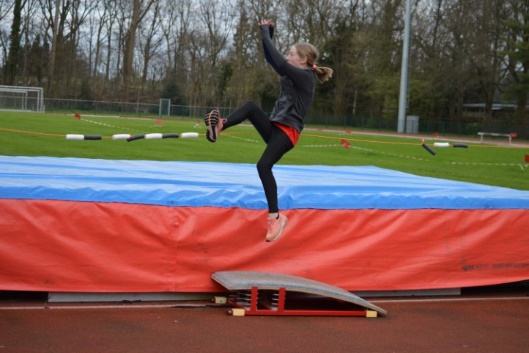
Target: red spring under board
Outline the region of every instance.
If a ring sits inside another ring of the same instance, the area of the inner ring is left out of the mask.
[[[529,279],[529,210],[324,210],[302,209],[285,211],[289,221],[283,237],[275,243],[265,243],[266,211],[232,208],[147,206],[132,204],[0,199],[0,290],[95,292],[211,292],[222,290],[211,278],[212,272],[228,270],[262,271],[295,275],[323,282],[350,290],[391,290],[453,288],[503,283]]]

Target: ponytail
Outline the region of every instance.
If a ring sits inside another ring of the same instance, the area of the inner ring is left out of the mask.
[[[331,68],[325,67],[320,67],[313,64],[313,66],[312,67],[316,74],[319,81],[323,83],[323,82],[328,81],[331,77],[332,79],[333,71]]]

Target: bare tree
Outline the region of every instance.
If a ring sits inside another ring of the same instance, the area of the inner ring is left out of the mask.
[[[101,61],[101,53],[103,49],[103,38],[105,25],[109,17],[109,13],[110,9],[105,4],[104,0],[98,0],[96,4],[94,4],[95,8],[89,21],[90,39],[90,59],[91,77],[96,77],[99,70],[99,66]],[[95,43],[92,43],[94,34],[95,36]],[[93,45],[96,48],[92,48]]]
[[[476,82],[479,88],[479,99],[485,103],[485,111],[483,123],[483,127],[487,129],[492,117],[492,108],[495,98],[495,94],[503,76],[501,52],[505,47],[505,43],[501,34],[503,30],[503,26],[497,15],[502,12],[503,0],[489,0],[482,3],[473,2],[469,2],[469,6],[473,4],[466,19],[466,27],[469,39],[466,55],[476,77]]]
[[[529,3],[515,0],[508,0],[506,6],[503,23],[507,26],[507,38],[506,63],[510,78],[510,84],[507,90],[509,97],[513,97],[516,103],[515,120],[516,127],[519,131],[520,137],[528,137],[529,133],[527,108],[529,95]]]
[[[385,118],[393,121],[396,117],[397,106],[399,91],[400,63],[402,45],[403,21],[403,4],[402,0],[375,0],[370,2],[369,7],[366,11],[369,11],[368,23],[363,24],[363,30],[371,35],[373,39],[369,46],[368,59],[366,62],[366,68],[369,73],[369,92],[371,104],[371,110],[370,114],[375,118]],[[383,121],[378,121],[376,126],[382,126]]]
[[[332,36],[335,29],[335,25],[343,16],[343,12],[347,13],[347,0],[289,0],[285,2],[286,12],[285,24],[290,32],[289,40],[293,43],[302,41],[309,42],[319,48],[323,46]]]
[[[144,3],[140,0],[133,0],[133,6],[129,26],[126,32],[123,53],[123,96],[125,100],[130,100],[130,85],[133,74],[133,63],[136,40],[136,34],[141,22],[148,12],[150,8],[157,0],[148,0]]]
[[[108,16],[105,21],[106,41],[105,76],[107,81],[114,81],[119,77],[120,73],[121,56],[123,44],[122,40],[124,31],[125,22],[124,18],[126,11],[121,8],[121,1],[109,0],[105,0],[105,8],[108,9]],[[118,27],[117,39],[114,40],[115,28]],[[117,50],[115,47],[117,42]]]
[[[15,4],[16,3],[11,0],[0,0],[0,21],[1,21],[9,15],[14,8]]]
[[[76,96],[80,88],[78,84],[80,79],[86,82],[90,75],[90,68],[87,63],[87,59],[88,55],[82,55],[84,51],[80,44],[81,31],[86,21],[91,13],[97,6],[98,0],[74,0],[69,9],[67,24],[67,32],[65,39],[68,44],[65,59],[62,63],[65,67],[64,81],[65,83],[64,87],[67,92],[73,92]]]
[[[163,37],[157,34],[160,32],[162,16],[161,11],[161,3],[156,2],[147,21],[148,25],[140,29],[139,41],[143,56],[142,75],[141,74],[142,89],[143,91],[143,85],[146,83],[151,62],[152,57],[156,55],[160,49],[160,46],[163,40]]]
[[[24,52],[22,62],[22,69],[20,75],[25,85],[30,86],[36,82],[40,85],[42,84],[44,73],[45,75],[45,66],[47,62],[45,54],[45,43],[41,43],[41,39],[42,37],[38,30],[38,24],[36,20],[38,12],[38,0],[27,0],[24,9],[22,19],[22,28],[21,33],[23,34],[24,44]]]
[[[51,49],[48,67],[48,95],[53,96],[57,94],[65,96],[75,96],[76,88],[76,80],[86,69],[84,65],[79,66],[79,59],[78,54],[80,33],[84,25],[86,19],[93,10],[96,4],[95,0],[39,0],[42,13],[43,25],[43,30],[46,38],[51,44]]]
[[[329,40],[322,40],[321,35],[319,39],[320,58],[318,64],[324,66],[331,66],[336,73],[331,81],[322,86],[318,86],[319,91],[312,111],[319,114],[324,114],[328,116],[334,115],[339,119],[348,113],[357,114],[358,98],[363,99],[362,93],[367,89],[366,83],[365,63],[369,62],[366,57],[371,54],[370,46],[372,42],[373,34],[363,28],[361,22],[362,14],[365,10],[365,3],[357,0],[342,4],[342,7],[336,7],[328,10],[330,16],[334,16],[332,33],[328,32]],[[320,24],[313,28],[309,28],[310,32],[317,35]]]
[[[186,46],[188,42],[188,35],[190,31],[191,23],[191,10],[192,0],[184,0],[180,1],[175,5],[172,0],[167,0],[164,13],[168,15],[161,24],[162,31],[167,51],[167,67],[169,74],[173,80],[177,75],[181,82],[186,80],[186,72],[185,68],[186,56]]]
[[[0,40],[1,56],[4,68],[3,73],[6,78],[7,76],[7,68],[8,48],[11,42],[8,38],[9,36],[7,28],[0,28]],[[12,13],[15,3],[10,0],[0,0],[0,23],[6,23],[5,19]]]
[[[190,72],[190,85],[191,93],[190,97],[191,101],[200,106],[211,105],[219,105],[218,78],[218,64],[223,54],[227,53],[227,42],[233,28],[233,8],[231,4],[227,2],[223,2],[219,3],[215,0],[200,0],[198,8],[198,13],[190,14],[196,18],[195,25],[189,36]]]
[[[437,0],[417,7],[413,40],[414,48],[412,58],[413,59],[410,101],[410,110],[418,115],[429,116],[434,120],[441,120],[454,116],[460,119],[463,108],[466,86],[470,79],[470,75],[466,63],[466,30],[464,24],[466,13],[457,6],[465,4],[452,4],[450,0]]]
[[[231,107],[240,105],[243,101],[256,98],[256,94],[260,87],[259,82],[255,76],[255,68],[258,67],[257,63],[262,61],[257,58],[257,50],[258,42],[256,38],[257,24],[255,18],[251,17],[248,8],[245,3],[245,0],[239,0],[236,5],[239,9],[239,15],[237,22],[234,26],[233,45],[228,56],[228,61],[232,68],[232,73],[229,85],[234,88],[228,91],[226,98],[226,105]]]
[[[48,94],[53,95],[55,90],[55,72],[57,52],[60,44],[62,44],[60,37],[62,37],[62,32],[60,32],[59,26],[61,23],[59,20],[61,0],[55,0],[54,5],[52,0],[39,0],[43,11],[43,16],[47,23],[47,27],[52,30],[51,37],[51,50],[48,69]],[[64,6],[66,9],[69,4],[67,0]]]
[[[160,76],[160,80],[163,85],[161,89],[161,97],[171,99],[172,104],[184,104],[190,73],[187,63],[189,57],[187,48],[189,40],[189,34],[192,20],[190,15],[193,0],[182,0],[175,4],[172,0],[166,0],[163,4],[163,20],[160,21],[161,35],[163,38],[165,49],[165,61],[160,53],[160,72],[166,74]]]

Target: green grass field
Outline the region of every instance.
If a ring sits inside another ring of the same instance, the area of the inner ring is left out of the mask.
[[[72,114],[42,114],[1,112],[0,117],[0,155],[17,156],[44,156],[107,159],[127,159],[173,161],[211,161],[237,163],[256,163],[265,146],[252,126],[238,126],[225,131],[217,143],[209,143],[204,137],[204,124],[196,128],[197,119],[165,119],[161,125],[154,119],[84,116],[77,120]],[[478,140],[468,143],[469,148],[433,148],[434,141],[446,141],[442,139],[426,139],[426,143],[437,151],[433,157],[421,145],[421,138],[417,136],[387,136],[354,132],[319,130],[308,126],[301,136],[298,146],[281,160],[279,164],[312,165],[368,165],[411,173],[417,175],[529,190],[529,171],[524,158],[529,152],[529,147],[488,144],[480,144]],[[114,134],[140,134],[156,132],[165,133],[200,132],[199,139],[179,139],[141,140],[130,142],[110,138]],[[65,134],[87,134],[102,135],[104,139],[96,141],[65,140]],[[343,138],[350,142],[350,148],[345,148],[340,145]],[[505,139],[492,140],[488,138],[490,142],[506,142]]]

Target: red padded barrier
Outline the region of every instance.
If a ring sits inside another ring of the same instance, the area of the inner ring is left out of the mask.
[[[0,199],[0,290],[90,292],[212,292],[222,290],[210,277],[213,272],[228,270],[262,271],[295,275],[331,284],[349,290],[392,290],[454,288],[504,283],[529,279],[529,210],[376,210],[329,210],[297,209],[284,212],[290,218],[283,237],[275,243],[265,243],[266,212],[236,208],[188,207],[171,207],[130,204]]]

